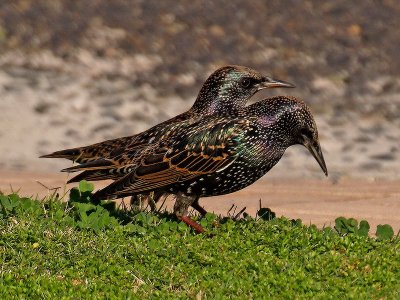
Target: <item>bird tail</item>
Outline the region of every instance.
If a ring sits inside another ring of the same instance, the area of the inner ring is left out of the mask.
[[[67,184],[68,183],[78,182],[82,180],[90,181],[111,180],[115,180],[121,177],[121,175],[117,174],[111,173],[111,169],[107,169],[109,170],[89,170],[83,171],[83,172],[68,180]]]
[[[96,159],[98,160],[91,161],[75,166],[67,168],[61,170],[61,172],[67,172],[69,173],[81,171],[105,170],[115,167],[115,163],[110,160],[104,159]]]
[[[67,149],[54,152],[53,153],[40,156],[40,158],[64,158],[75,161],[80,157],[82,153],[81,148],[70,148],[72,149]]]

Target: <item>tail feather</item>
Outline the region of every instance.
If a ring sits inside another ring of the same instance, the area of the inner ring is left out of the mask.
[[[109,171],[111,170],[86,170],[72,178],[68,180],[67,184],[68,183],[78,182],[82,180],[90,181],[109,180],[115,180],[121,177],[121,175],[117,174],[111,174]]]
[[[120,188],[121,183],[124,183],[126,178],[131,175],[129,175],[129,174],[124,177],[120,178],[120,179],[113,182],[107,186],[102,189],[99,190],[92,195],[92,199],[97,200],[108,200],[125,197],[126,196],[136,194],[133,192],[125,192],[123,193],[119,191],[119,186]]]
[[[54,152],[53,153],[40,156],[40,158],[64,158],[72,160],[77,160],[81,154],[81,149],[79,148],[74,148],[70,149],[67,149]]]
[[[90,170],[102,170],[109,169],[113,167],[115,167],[115,165],[112,161],[104,159],[99,159],[97,160],[91,161],[75,166],[67,168],[61,170],[61,172],[70,172],[68,173],[74,172]]]

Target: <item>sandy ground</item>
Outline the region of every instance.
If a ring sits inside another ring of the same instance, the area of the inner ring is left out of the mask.
[[[268,207],[279,216],[296,219],[300,218],[305,223],[315,224],[320,227],[334,225],[334,219],[340,216],[352,217],[358,220],[366,219],[370,223],[372,234],[378,224],[390,224],[397,233],[400,229],[400,180],[395,180],[341,179],[334,183],[326,179],[295,179],[263,178],[255,184],[243,190],[233,194],[217,197],[203,198],[200,203],[209,211],[225,215],[233,203],[240,209],[246,206],[246,212],[254,216],[261,200],[262,207]],[[6,193],[20,189],[21,195],[37,195],[44,196],[51,192],[42,185],[51,188],[60,187],[60,194],[74,185],[65,185],[67,175],[56,173],[47,173],[7,171],[0,171],[0,190]],[[166,204],[170,209],[173,204],[173,200],[169,199]],[[96,187],[104,186],[105,182],[96,184]]]

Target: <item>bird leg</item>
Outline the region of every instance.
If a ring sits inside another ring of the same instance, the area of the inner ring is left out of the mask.
[[[130,200],[130,205],[136,209],[141,211],[144,210],[144,206],[145,202],[146,201],[148,196],[144,194],[135,194],[137,195],[133,195]]]
[[[149,196],[145,195],[138,195],[132,196],[131,200],[131,204],[134,204],[138,206],[140,202],[143,202],[147,200],[152,212],[156,211],[156,203],[158,203],[162,197],[163,195],[167,196],[169,195],[161,191],[157,191],[159,192],[150,192]],[[199,205],[198,200],[197,198],[196,201],[191,205],[193,209],[200,213],[200,214],[203,218],[207,213],[207,212],[204,208]],[[143,203],[141,203],[142,207],[143,207]]]
[[[156,204],[161,197],[163,193],[159,192],[151,192],[148,194],[140,194],[132,196],[130,201],[131,205],[137,207],[141,210],[144,210],[146,202],[150,206],[150,210],[154,212],[157,208],[156,209]]]
[[[187,216],[188,212],[188,208],[196,202],[197,202],[199,197],[194,195],[188,196],[180,192],[176,195],[176,201],[174,207],[174,212],[178,219],[179,219],[188,225],[188,226],[193,228],[197,233],[201,233],[205,231],[203,227]]]
[[[156,205],[157,202],[162,195],[162,193],[158,192],[150,192],[149,196],[148,197],[148,203],[152,212],[156,211],[157,208]]]
[[[185,216],[177,216],[178,218],[190,227],[192,227],[196,232],[197,233],[203,233],[205,231],[203,227],[199,224],[190,218],[191,217]]]
[[[192,208],[199,212],[202,217],[204,217],[207,213],[207,212],[204,208],[199,205],[198,200],[199,200],[197,196],[197,199],[191,204]],[[164,194],[163,192],[157,192],[155,193],[154,194],[154,202],[157,203],[158,203],[162,196],[164,195],[168,196],[168,194]]]
[[[207,213],[207,212],[204,208],[199,205],[198,200],[198,198],[191,206],[200,213],[203,218]]]

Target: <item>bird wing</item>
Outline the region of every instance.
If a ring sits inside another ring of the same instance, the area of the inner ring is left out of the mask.
[[[105,188],[96,193],[95,197],[99,199],[106,199],[112,196],[122,196],[136,193],[161,189],[171,184],[182,182],[207,174],[212,174],[222,170],[234,162],[238,157],[242,148],[241,143],[244,134],[249,128],[250,120],[240,119],[237,121],[229,121],[223,120],[216,124],[207,123],[199,129],[198,125],[186,128],[186,133],[178,134],[165,143],[160,143],[151,149],[150,153],[145,154],[132,172],[121,179],[114,182]]]
[[[62,150],[54,152],[53,153],[41,156],[41,158],[63,158],[71,160],[78,163],[85,163],[104,158],[107,159],[113,159],[128,151],[133,151],[136,149],[140,149],[147,146],[152,138],[157,139],[170,129],[170,127],[181,122],[184,122],[191,117],[191,113],[186,112],[152,127],[144,132],[132,136],[128,136],[109,140],[87,146],[80,147]]]

